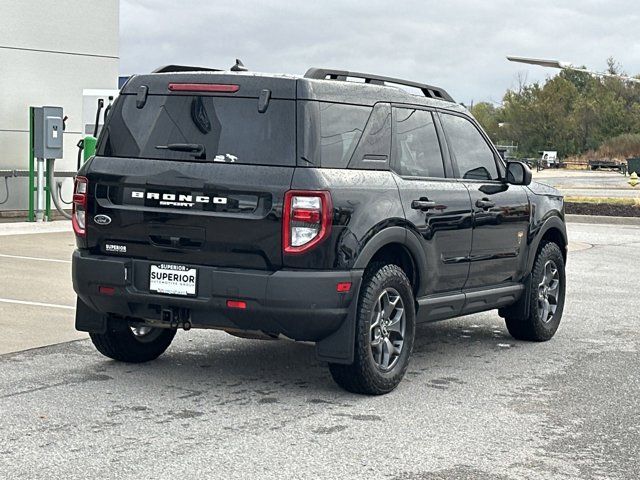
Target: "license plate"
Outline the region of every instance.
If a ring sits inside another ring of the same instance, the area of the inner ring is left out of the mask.
[[[196,296],[197,269],[187,267],[182,265],[162,264],[150,266],[150,291],[165,294],[185,296]]]

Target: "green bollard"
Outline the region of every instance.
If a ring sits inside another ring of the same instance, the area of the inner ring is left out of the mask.
[[[97,140],[94,136],[87,136],[82,140],[84,141],[83,146],[83,161],[87,161],[91,156],[95,155]]]

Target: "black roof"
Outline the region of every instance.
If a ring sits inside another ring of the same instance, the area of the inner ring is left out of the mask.
[[[363,105],[372,105],[380,101],[427,106],[451,110],[464,111],[465,109],[454,102],[447,92],[441,88],[415,82],[369,74],[317,68],[308,70],[304,77],[282,74],[270,74],[241,71],[236,72],[174,65],[158,68],[155,73],[132,76],[122,89],[122,94],[137,94],[140,87],[147,86],[149,94],[167,94],[169,83],[238,83],[241,89],[233,96],[246,97],[258,97],[263,89],[271,89],[271,99],[303,99]],[[423,94],[415,95],[401,88],[403,86],[413,87]],[[359,82],[349,81],[350,76],[364,80]]]

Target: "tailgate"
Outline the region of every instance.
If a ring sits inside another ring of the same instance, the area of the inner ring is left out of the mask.
[[[87,219],[87,238],[89,247],[96,253],[134,257],[167,262],[273,270],[280,268],[282,261],[282,205],[285,191],[290,188],[294,167],[175,161],[131,158],[97,157],[93,158],[87,177],[89,181],[89,205]]]
[[[282,265],[281,211],[284,194],[290,186],[296,161],[295,79],[265,78],[251,75],[179,73],[136,76],[129,81],[116,101],[101,132],[96,156],[83,172],[89,181],[87,240],[89,248],[96,252],[174,263],[275,270]]]

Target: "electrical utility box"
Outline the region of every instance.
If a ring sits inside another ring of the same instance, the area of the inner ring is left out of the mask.
[[[38,158],[53,159],[59,159],[63,158],[63,107],[43,106],[34,108],[34,124],[33,139],[34,157]]]

